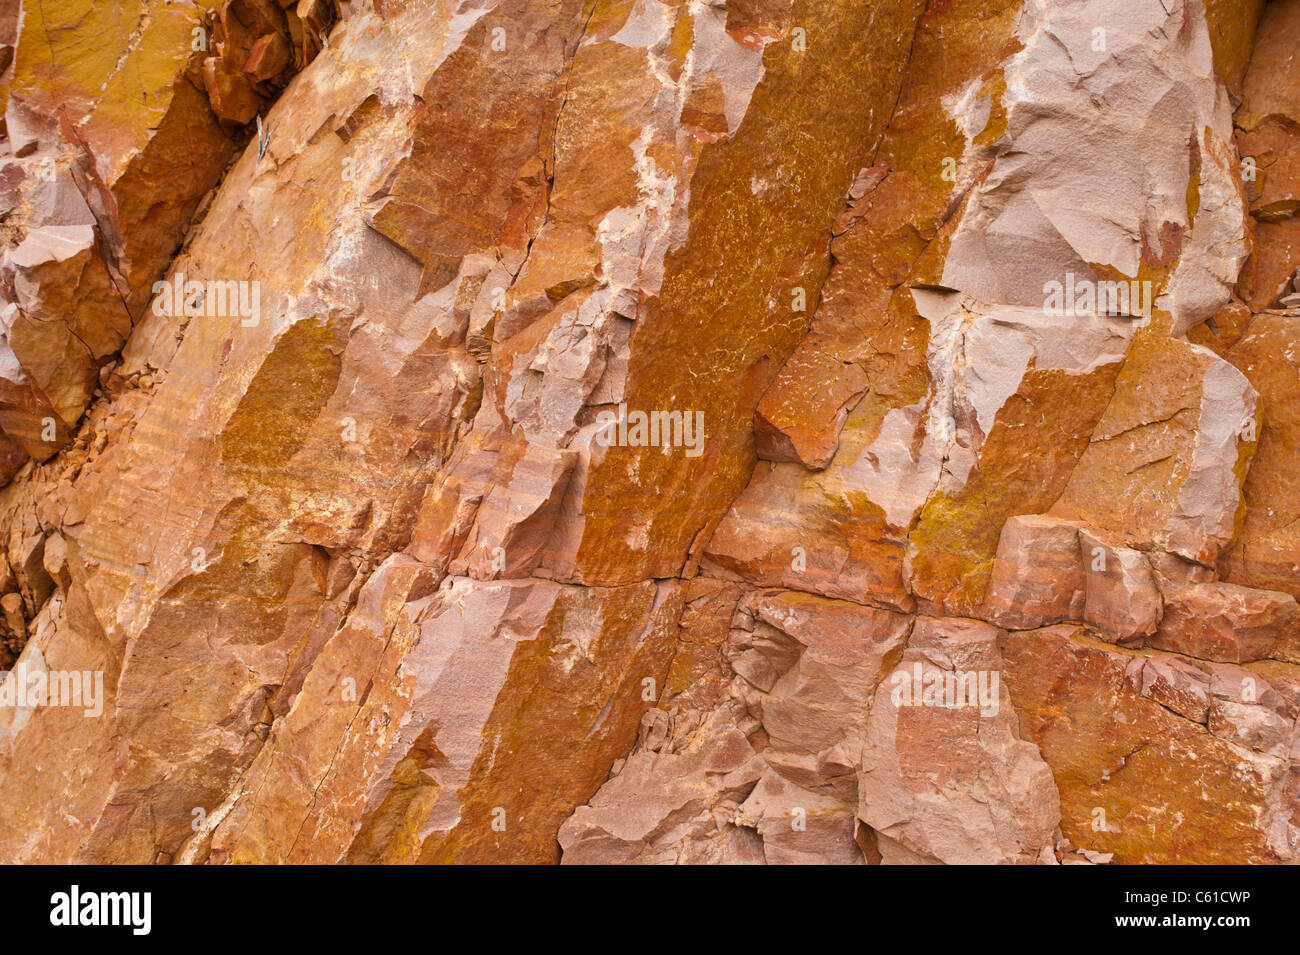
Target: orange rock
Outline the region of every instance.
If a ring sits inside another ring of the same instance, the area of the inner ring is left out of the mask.
[[[1012,633],[1001,640],[1006,678],[1024,738],[1036,744],[1053,773],[1061,796],[1061,833],[1076,846],[1112,855],[1116,863],[1210,863],[1227,860],[1269,862],[1290,860],[1296,851],[1287,833],[1290,808],[1282,801],[1281,788],[1289,772],[1286,758],[1256,751],[1227,733],[1215,732],[1193,719],[1199,715],[1194,703],[1180,704],[1193,718],[1181,716],[1157,702],[1164,693],[1143,675],[1150,662],[1144,656],[1092,640],[1077,626],[1061,625],[1042,630]],[[1267,681],[1242,672],[1259,691],[1249,704],[1240,700],[1241,681],[1226,670],[1209,689],[1214,698],[1234,705],[1224,711],[1224,721],[1271,722]]]
[[[1259,394],[1258,448],[1243,486],[1245,513],[1236,542],[1220,559],[1220,571],[1225,580],[1246,586],[1300,594],[1300,511],[1295,503],[1300,493],[1300,361],[1291,346],[1300,330],[1300,316],[1266,312],[1258,315],[1227,357],[1250,381]]]
[[[1295,0],[1108,4],[609,0],[147,3],[139,10],[49,0],[0,11],[0,666],[90,678],[94,702],[9,705],[0,681],[0,862],[555,863],[1291,862],[1300,839],[1300,673],[1295,636],[1294,337]]]
[[[294,73],[287,57],[286,22],[298,16],[267,0],[233,0],[183,6],[153,1],[134,18],[121,17],[115,7],[87,11],[78,3],[48,3],[25,12],[7,87],[7,123],[13,155],[4,162],[8,191],[3,211],[10,224],[2,259],[5,352],[14,365],[0,389],[0,428],[25,454],[42,461],[66,444],[100,382],[155,297],[155,287],[244,134],[219,122],[246,124]],[[249,23],[265,28],[251,80],[240,71],[257,38],[247,34]]]
[[[1211,566],[1234,537],[1245,462],[1255,446],[1256,393],[1244,376],[1205,348],[1146,333],[1137,340],[1117,382],[1115,395],[1064,491],[1049,513],[1094,527],[1117,541],[1150,546]]]
[[[761,464],[754,480],[717,527],[705,551],[703,565],[711,572],[765,586],[779,586],[908,611],[915,605],[903,582],[904,547],[891,536],[880,511],[861,494],[834,493],[841,489],[788,465],[778,465],[769,471]]]

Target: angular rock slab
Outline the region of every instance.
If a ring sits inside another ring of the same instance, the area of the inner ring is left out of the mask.
[[[979,621],[918,617],[900,664],[878,689],[872,704],[858,778],[858,816],[875,831],[884,863],[927,861],[949,864],[1028,864],[1050,849],[1061,813],[1052,774],[1033,743],[1019,739],[1016,712],[1002,680],[1003,662],[998,649],[1000,630]]]

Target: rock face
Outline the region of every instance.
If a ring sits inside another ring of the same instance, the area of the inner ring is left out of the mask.
[[[297,0],[106,5],[0,0],[0,862],[131,863],[1290,863],[1300,842],[1300,0]]]

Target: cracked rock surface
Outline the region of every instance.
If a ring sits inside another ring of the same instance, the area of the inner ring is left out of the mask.
[[[1084,864],[1294,862],[1300,842],[1300,0],[204,0],[189,4],[0,0],[0,812],[0,861],[11,863]]]

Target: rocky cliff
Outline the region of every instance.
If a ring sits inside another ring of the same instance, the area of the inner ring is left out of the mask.
[[[0,669],[0,861],[126,863],[1130,863],[1291,862],[1300,843],[1300,0],[122,0],[0,0]]]

